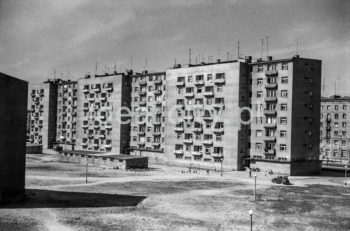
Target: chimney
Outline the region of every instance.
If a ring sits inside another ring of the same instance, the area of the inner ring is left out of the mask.
[[[267,60],[270,61],[274,60],[273,59],[273,57],[271,56],[267,56]]]

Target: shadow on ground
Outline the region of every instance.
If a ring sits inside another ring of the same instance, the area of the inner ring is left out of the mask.
[[[141,196],[122,195],[114,194],[92,193],[78,192],[62,191],[58,191],[35,189],[26,189],[26,199],[23,201],[11,204],[0,205],[0,209],[36,208],[82,208],[111,207],[115,207],[136,206],[147,197]]]

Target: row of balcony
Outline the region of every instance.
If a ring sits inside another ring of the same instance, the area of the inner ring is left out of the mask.
[[[207,129],[210,130],[214,133],[224,133],[224,128],[215,128],[211,129]],[[194,127],[196,128],[191,128],[191,130],[195,133],[203,133],[203,128],[199,127]],[[174,128],[175,132],[183,133],[185,129],[183,128],[185,127],[176,127]]]
[[[193,82],[187,83],[189,84],[199,86],[206,85],[210,85],[210,87],[212,83],[217,84],[225,84],[225,79],[215,79],[211,82],[209,82],[202,80],[196,81],[192,83]],[[181,82],[176,82],[176,86],[179,87],[184,87],[185,85],[185,81],[179,81]]]
[[[104,145],[102,144],[90,143],[90,146],[97,148],[112,148],[112,145],[110,144],[104,144]],[[89,143],[85,142],[84,142],[80,144],[84,147],[89,146]]]
[[[223,154],[221,153],[216,153],[204,152],[205,155],[215,157],[223,157]],[[188,154],[190,154],[194,156],[202,156],[203,154],[203,152],[201,151],[193,151]],[[174,154],[179,155],[184,155],[185,153],[185,151],[183,150],[176,150],[175,149]],[[189,153],[187,152],[186,152],[187,154]]]
[[[90,93],[90,91],[95,91],[93,92],[98,93],[102,91],[109,91],[107,92],[113,91],[113,86],[109,86],[107,87],[100,89],[102,88],[94,88],[88,89],[90,88],[85,88],[83,89],[83,93],[88,94],[86,93]]]

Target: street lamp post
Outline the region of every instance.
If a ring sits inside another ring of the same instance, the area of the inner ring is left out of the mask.
[[[86,174],[86,183],[88,183],[88,157],[86,154],[85,166],[86,164],[85,168],[86,166],[85,176]]]
[[[258,175],[254,174],[254,182],[255,180],[254,187],[254,201],[256,201],[256,188],[257,176]]]
[[[253,212],[254,211],[250,210],[248,212],[250,216],[250,231],[253,231],[253,214],[252,216]]]
[[[223,155],[221,158],[221,176],[223,176]]]
[[[345,165],[345,183],[344,184],[346,188],[347,185],[347,167],[349,166]]]

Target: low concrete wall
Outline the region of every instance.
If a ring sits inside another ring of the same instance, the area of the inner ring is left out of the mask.
[[[290,163],[282,163],[274,162],[276,163],[271,162],[253,161],[251,161],[250,166],[250,168],[258,168],[263,172],[267,172],[271,171],[274,173],[272,174],[290,175],[291,171],[291,167]]]
[[[43,146],[41,145],[27,145],[26,148],[26,154],[42,154],[43,152]]]
[[[165,163],[164,153],[160,152],[145,151],[141,151],[141,152],[138,150],[132,150],[131,152],[130,150],[130,155],[135,156],[145,157],[149,157],[150,161],[150,162],[155,163]]]

